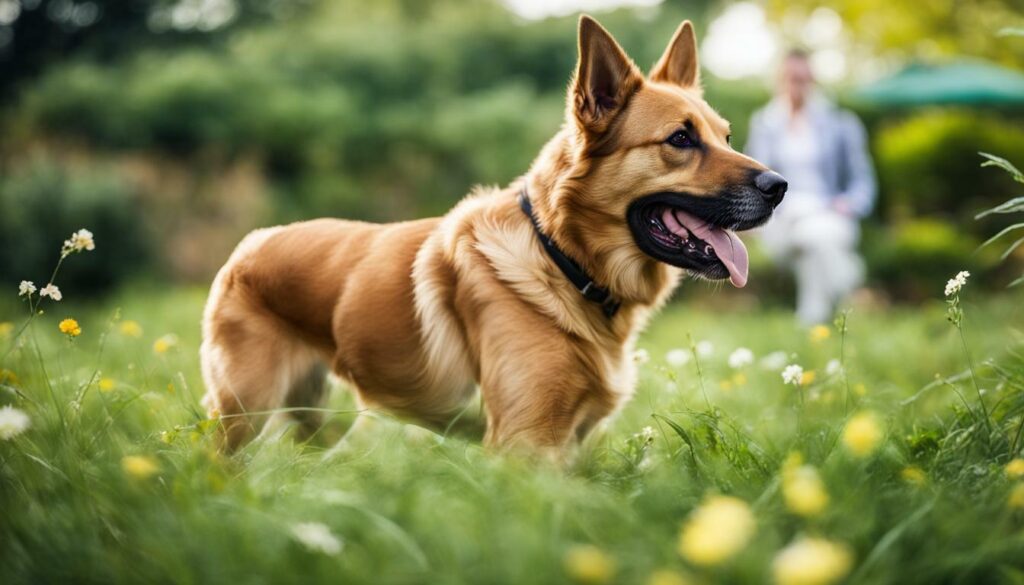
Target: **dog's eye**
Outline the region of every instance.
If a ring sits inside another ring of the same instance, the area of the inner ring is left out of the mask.
[[[728,136],[727,134],[726,140],[727,144],[731,145],[731,134],[729,134]]]
[[[678,148],[685,148],[695,146],[695,143],[688,133],[684,131],[677,131],[668,138],[666,142],[671,145]]]

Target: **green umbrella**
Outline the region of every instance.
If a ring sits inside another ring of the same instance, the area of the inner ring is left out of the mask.
[[[942,105],[1024,105],[1024,73],[982,61],[962,60],[940,65],[929,65],[917,64],[909,66],[897,74],[864,87],[856,92],[856,97],[876,105],[903,106]]]

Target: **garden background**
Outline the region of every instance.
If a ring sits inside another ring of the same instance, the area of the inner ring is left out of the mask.
[[[0,582],[305,582],[319,580],[377,583],[805,583],[1024,583],[1024,460],[1020,462],[1024,424],[1024,306],[1019,288],[1006,288],[1023,272],[1024,247],[1002,254],[1020,233],[979,249],[982,242],[1021,219],[1018,212],[975,216],[1024,192],[1005,169],[982,166],[984,151],[1024,167],[1024,97],[894,105],[870,99],[864,90],[912,65],[957,64],[1001,66],[1010,78],[1024,70],[1024,5],[1018,0],[837,0],[550,2],[481,0],[0,0],[0,292],[0,405],[26,413],[28,426],[0,415]],[[703,44],[705,97],[733,124],[733,144],[744,145],[750,114],[770,97],[774,59],[788,46],[808,47],[827,92],[866,121],[880,188],[878,207],[862,226],[868,282],[839,321],[806,332],[789,313],[793,285],[753,247],[750,285],[741,291],[686,282],[640,341],[641,385],[634,401],[567,471],[480,450],[479,443],[383,421],[379,440],[325,462],[323,454],[354,420],[352,399],[339,389],[331,399],[327,427],[312,443],[259,442],[228,458],[215,451],[214,427],[199,409],[198,323],[209,281],[242,235],[254,227],[320,216],[392,221],[442,214],[476,184],[503,184],[521,174],[562,120],[566,85],[575,61],[576,12],[583,7],[599,18],[643,68],[653,63],[682,19],[692,19]],[[683,543],[722,494],[740,500],[756,521],[738,545],[708,528],[704,539],[729,554],[710,562]],[[64,300],[34,299],[32,316],[17,289],[23,279],[46,285],[70,233],[89,228],[97,247],[67,256],[57,278]],[[943,289],[960,270],[972,273],[953,295]],[[786,365],[800,365],[803,377],[781,379]]]

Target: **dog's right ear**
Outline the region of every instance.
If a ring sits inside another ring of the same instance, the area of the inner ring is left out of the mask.
[[[579,59],[569,99],[572,112],[582,129],[595,133],[600,133],[607,129],[610,122],[644,81],[643,75],[611,35],[597,21],[586,15],[582,15],[579,20],[578,35],[578,49]]]

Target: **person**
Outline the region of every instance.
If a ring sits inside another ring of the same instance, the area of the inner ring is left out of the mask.
[[[777,95],[752,117],[746,153],[786,177],[790,190],[761,235],[763,247],[775,261],[793,270],[797,287],[797,317],[805,325],[819,324],[829,320],[839,303],[864,281],[864,265],[856,250],[860,235],[859,220],[871,212],[876,196],[876,183],[864,126],[854,114],[831,103],[817,89],[808,55],[798,49],[787,54],[782,64]]]

